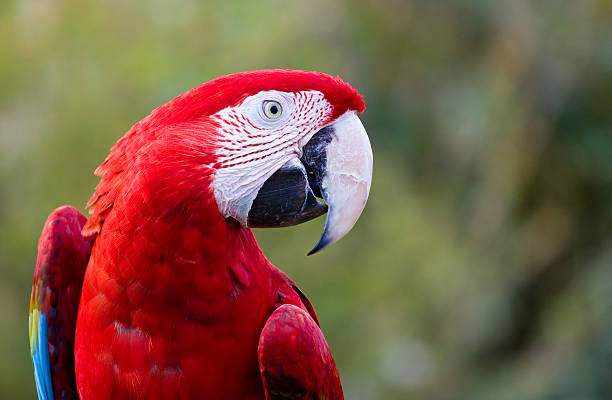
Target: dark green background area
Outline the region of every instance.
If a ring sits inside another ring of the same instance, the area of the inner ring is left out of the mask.
[[[71,203],[82,210],[98,180],[92,173],[119,137],[154,108],[198,84],[231,72],[267,68],[310,69],[342,76],[362,93],[368,106],[361,118],[372,139],[375,163],[370,201],[353,231],[339,243],[312,257],[304,256],[321,234],[323,219],[283,230],[259,230],[255,233],[270,260],[293,277],[312,300],[340,370],[347,399],[612,399],[612,3],[606,0],[554,1],[500,0],[405,1],[401,0],[271,1],[246,2],[78,0],[2,0],[0,8],[0,399],[31,399],[36,396],[27,345],[27,311],[38,236],[47,215],[57,206]]]

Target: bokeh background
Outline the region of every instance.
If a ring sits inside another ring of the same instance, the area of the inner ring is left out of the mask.
[[[98,180],[92,173],[115,141],[132,125],[157,106],[200,83],[226,73],[271,67],[318,70],[345,78],[364,95],[368,107],[362,118],[374,144],[375,168],[370,201],[359,223],[345,239],[317,256],[305,257],[321,232],[323,219],[296,228],[255,232],[267,256],[300,284],[317,308],[321,324],[341,372],[347,399],[612,399],[612,2],[604,0],[556,1],[494,0],[409,1],[377,0],[210,2],[191,0],[1,0],[0,9],[0,399],[34,399],[35,390],[27,346],[27,311],[38,236],[47,215],[57,206],[70,203],[82,209]]]

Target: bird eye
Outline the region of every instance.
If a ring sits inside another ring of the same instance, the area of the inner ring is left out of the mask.
[[[266,117],[270,119],[276,119],[280,117],[282,113],[282,107],[280,103],[276,101],[270,100],[263,102],[263,110]]]

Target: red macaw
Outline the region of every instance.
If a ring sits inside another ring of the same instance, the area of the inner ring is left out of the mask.
[[[337,368],[322,333],[313,306],[295,283],[266,259],[257,244],[250,227],[289,227],[327,213],[324,232],[311,254],[340,239],[352,228],[366,204],[372,175],[372,154],[368,137],[357,115],[366,108],[360,95],[344,81],[321,73],[289,70],[265,70],[228,75],[200,85],[160,107],[129,130],[95,172],[102,178],[89,202],[89,219],[71,206],[60,207],[49,216],[40,239],[30,307],[30,344],[39,399],[343,399]]]

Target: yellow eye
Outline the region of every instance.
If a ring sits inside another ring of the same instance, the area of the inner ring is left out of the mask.
[[[271,119],[275,119],[279,118],[282,114],[282,107],[280,103],[276,101],[270,100],[263,102],[263,110],[266,117]]]

